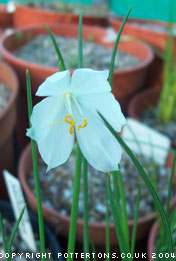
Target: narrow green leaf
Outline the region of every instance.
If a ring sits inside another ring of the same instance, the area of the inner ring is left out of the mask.
[[[108,190],[108,182],[107,180],[106,189],[106,256],[107,254],[106,259],[106,261],[107,261],[111,260],[108,258],[108,256],[110,253],[110,238],[109,223],[109,205]]]
[[[40,247],[40,249],[41,253],[45,253],[45,241],[44,228],[44,224],[42,210],[42,204],[40,190],[40,186],[38,170],[37,154],[37,150],[36,146],[35,141],[31,139],[32,156],[33,164],[34,177],[35,185],[36,196],[38,213],[39,229]],[[27,91],[27,95],[28,111],[29,123],[29,127],[31,127],[31,123],[32,105],[32,104],[31,85],[29,72],[30,71],[26,70],[26,75]],[[45,261],[45,257],[41,257],[41,261]]]
[[[9,261],[11,261],[11,250],[14,239],[20,223],[22,219],[26,206],[27,205],[25,205],[22,210],[18,219],[16,222],[11,235],[9,241],[7,249],[8,247],[8,253],[10,257],[9,256]]]
[[[82,46],[82,21],[83,11],[80,12],[79,22],[79,26],[78,39],[78,68],[82,68],[83,66],[83,61]]]
[[[112,191],[110,178],[110,174],[108,174],[108,195],[110,202],[113,218],[116,232],[118,240],[119,246],[121,253],[125,253],[126,255],[127,251],[126,245],[125,243],[124,236],[122,231],[120,222],[119,221],[119,214],[116,207],[114,197]]]
[[[121,198],[122,204],[123,221],[123,225],[125,241],[126,243],[128,253],[130,249],[130,242],[129,231],[128,220],[127,207],[126,203],[125,192],[123,180],[121,171],[120,166],[119,164],[119,185]]]
[[[47,25],[45,25],[45,27],[49,34],[52,41],[58,57],[58,64],[60,71],[62,71],[66,70],[66,69],[65,65],[64,60],[61,53],[55,38],[53,34]]]
[[[175,209],[172,214],[172,215],[169,220],[170,220],[170,223],[171,233],[173,233],[175,228],[176,222],[176,209]]]
[[[88,165],[86,160],[83,156],[83,208],[84,208],[83,212],[84,230],[84,240],[83,244],[84,248],[84,254],[89,253],[89,240],[88,223],[88,179],[87,175],[88,171]],[[84,260],[89,260],[88,256],[86,259],[86,254]]]
[[[173,253],[173,242],[171,233],[169,225],[168,218],[166,214],[162,204],[150,180],[138,160],[134,155],[130,148],[127,145],[123,140],[117,133],[113,128],[99,112],[99,114],[100,116],[106,125],[107,127],[117,140],[119,143],[129,156],[136,167],[137,168],[140,175],[144,181],[156,205],[162,221],[164,228],[166,232],[166,236],[168,244],[168,250],[169,256],[170,256],[168,260],[173,260],[172,256],[171,258],[171,253]]]
[[[166,206],[166,213],[168,217],[169,215],[170,207],[171,195],[173,184],[174,177],[174,173],[176,165],[176,152],[175,150],[174,157],[172,165],[171,173],[169,183],[168,194]]]
[[[118,33],[114,46],[111,59],[110,66],[109,78],[109,82],[112,88],[113,80],[114,64],[117,51],[118,46],[120,39],[121,34],[125,24],[128,18],[132,8],[132,6],[131,6],[121,25],[119,30]]]
[[[3,245],[4,251],[6,254],[8,252],[7,243],[5,233],[3,222],[2,216],[0,212],[0,228],[2,236]]]
[[[139,208],[141,195],[141,184],[139,184],[138,190],[138,194],[137,199],[136,208],[135,212],[134,221],[132,233],[131,248],[131,256],[135,255],[134,254],[135,246],[136,238],[137,224],[139,212]]]
[[[76,230],[77,224],[78,208],[79,198],[80,184],[81,174],[82,158],[82,154],[80,150],[78,143],[77,145],[76,160],[75,173],[73,189],[73,196],[71,212],[70,225],[69,233],[68,246],[68,251],[67,249],[68,256],[67,261],[71,261],[72,259],[70,253],[74,253],[75,248]]]
[[[32,101],[31,88],[31,84],[29,72],[30,71],[26,70],[26,77],[27,93],[27,100],[28,112],[29,126],[31,129],[31,123],[32,107]]]
[[[113,182],[113,186],[115,198],[115,202],[117,210],[119,214],[119,221],[122,225],[122,216],[121,205],[120,203],[121,201],[119,193],[119,185],[118,187],[119,181],[118,182],[119,178],[119,171],[113,171],[112,174]]]
[[[97,260],[96,255],[96,251],[95,246],[93,241],[91,241],[91,249],[92,251],[90,252],[95,253],[93,256],[93,261],[96,261]]]

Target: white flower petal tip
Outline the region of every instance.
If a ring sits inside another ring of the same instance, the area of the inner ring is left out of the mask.
[[[39,87],[36,93],[36,96],[59,96],[64,90],[67,91],[67,90],[70,85],[70,71],[68,70],[64,70],[66,71],[58,72],[56,73],[46,78],[46,79]]]
[[[115,99],[111,92],[111,88],[108,81],[109,71],[96,71],[89,69],[79,69],[74,71],[71,78],[69,71],[59,72],[47,78],[43,84],[39,88],[37,95],[42,96],[51,96],[44,99],[34,107],[31,118],[32,128],[28,129],[26,134],[37,142],[38,147],[41,157],[48,166],[46,172],[66,162],[72,150],[76,136],[81,150],[84,156],[90,164],[96,169],[105,172],[113,171],[118,169],[118,163],[120,162],[122,151],[118,142],[108,129],[97,112],[98,110],[103,116],[112,126],[115,130],[119,132],[126,121],[121,111],[119,103]]]

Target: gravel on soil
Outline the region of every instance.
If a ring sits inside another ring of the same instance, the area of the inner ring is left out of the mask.
[[[58,67],[58,59],[50,37],[47,35],[41,35],[36,37],[18,49],[14,51],[14,55],[22,59],[30,62],[39,64],[45,66]],[[93,42],[92,36],[90,36],[90,41],[83,41],[83,59],[84,67],[86,68],[99,69],[97,70],[109,69],[110,61],[111,61],[112,49],[100,45]],[[77,68],[78,54],[78,40],[74,38],[67,37],[55,36],[57,42],[60,50],[63,56],[65,62],[66,68],[73,69]],[[116,56],[115,63],[115,69],[122,69],[131,67],[139,65],[141,61],[140,61],[138,57],[125,53],[121,51],[118,51]]]
[[[2,83],[0,83],[0,112],[5,107],[10,97],[11,93],[7,87]]]
[[[158,122],[157,119],[157,108],[151,107],[153,108],[146,109],[141,116],[140,119],[143,122],[147,125],[164,134],[165,135],[167,135],[175,144],[176,140],[176,121],[172,121],[166,125],[164,125]]]
[[[46,174],[46,167],[42,160],[39,160],[39,174],[42,197],[42,200],[48,208],[58,211],[63,215],[69,216],[72,202],[72,194],[74,174],[75,158],[75,154],[72,154],[68,161],[63,165],[51,170]],[[123,154],[121,162],[121,170],[124,183],[126,198],[128,215],[129,219],[133,219],[135,209],[139,182],[142,187],[141,192],[141,196],[139,216],[143,217],[154,211],[152,198],[133,164],[126,154]],[[107,176],[106,174],[96,170],[89,166],[88,169],[88,203],[89,221],[94,222],[104,222],[106,213],[105,200]],[[152,164],[151,160],[145,160],[145,168],[150,178],[154,183],[152,184],[157,184],[157,189],[163,204],[165,204],[168,193],[169,175],[170,171],[168,168],[162,167]],[[81,180],[80,197],[78,215],[81,219],[83,215],[83,185]],[[32,170],[27,181],[34,195],[35,193],[33,175]],[[110,214],[110,220],[113,220],[111,212]],[[143,158],[139,157],[141,163]]]

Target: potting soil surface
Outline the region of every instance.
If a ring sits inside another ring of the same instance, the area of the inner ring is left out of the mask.
[[[5,107],[10,97],[11,93],[8,88],[7,88],[5,84],[1,83],[0,84],[0,111]]]
[[[50,38],[48,35],[41,35],[36,37],[18,49],[14,51],[14,55],[24,60],[44,66],[58,67],[58,60],[57,55]],[[100,70],[109,69],[111,58],[112,53],[112,49],[100,45],[93,42],[93,36],[90,35],[90,41],[83,41],[83,60],[84,68],[90,68]],[[63,56],[65,64],[67,69],[73,69],[77,68],[78,64],[77,65],[78,57],[78,40],[73,38],[67,37],[55,36],[57,42],[60,50]],[[121,51],[118,51],[115,61],[115,69],[121,69],[128,68],[139,65],[141,61],[140,61],[138,57],[125,53]]]
[[[73,153],[67,162],[63,165],[51,170],[46,174],[46,166],[41,159],[39,162],[39,174],[42,197],[42,199],[46,206],[59,212],[64,215],[69,216],[70,214],[73,194],[74,165],[75,167],[75,154]],[[121,161],[121,170],[124,183],[127,204],[128,218],[133,219],[134,215],[139,183],[142,185],[139,215],[141,217],[151,214],[154,210],[152,197],[140,177],[136,168],[126,154],[124,154]],[[97,171],[90,166],[88,168],[88,201],[89,221],[94,222],[105,222],[106,209],[105,200],[106,190],[107,174]],[[168,194],[168,187],[170,170],[165,167],[160,167],[153,163],[152,160],[145,160],[143,163],[142,157],[138,157],[141,161],[154,185],[156,185],[161,201],[165,204]],[[81,179],[78,216],[83,217],[83,183]],[[34,195],[35,193],[33,176],[33,172],[31,171],[28,181],[27,181]],[[110,214],[110,220],[113,220],[111,212]]]

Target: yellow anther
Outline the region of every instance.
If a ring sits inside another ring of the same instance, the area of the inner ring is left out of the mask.
[[[65,121],[66,122],[70,124],[72,124],[72,123],[74,120],[72,116],[70,115],[72,114],[68,114],[67,116],[66,114]],[[68,120],[68,118],[71,118],[71,120]]]
[[[67,116],[66,114],[65,121],[66,123],[70,124],[69,133],[72,134],[74,133],[74,130],[73,129],[75,124],[75,120],[73,118],[69,113]],[[71,118],[71,120],[68,120],[68,118]]]
[[[83,125],[79,125],[78,124],[77,129],[79,132],[80,128],[85,128],[87,125],[87,120],[85,119],[83,119],[84,124]]]

